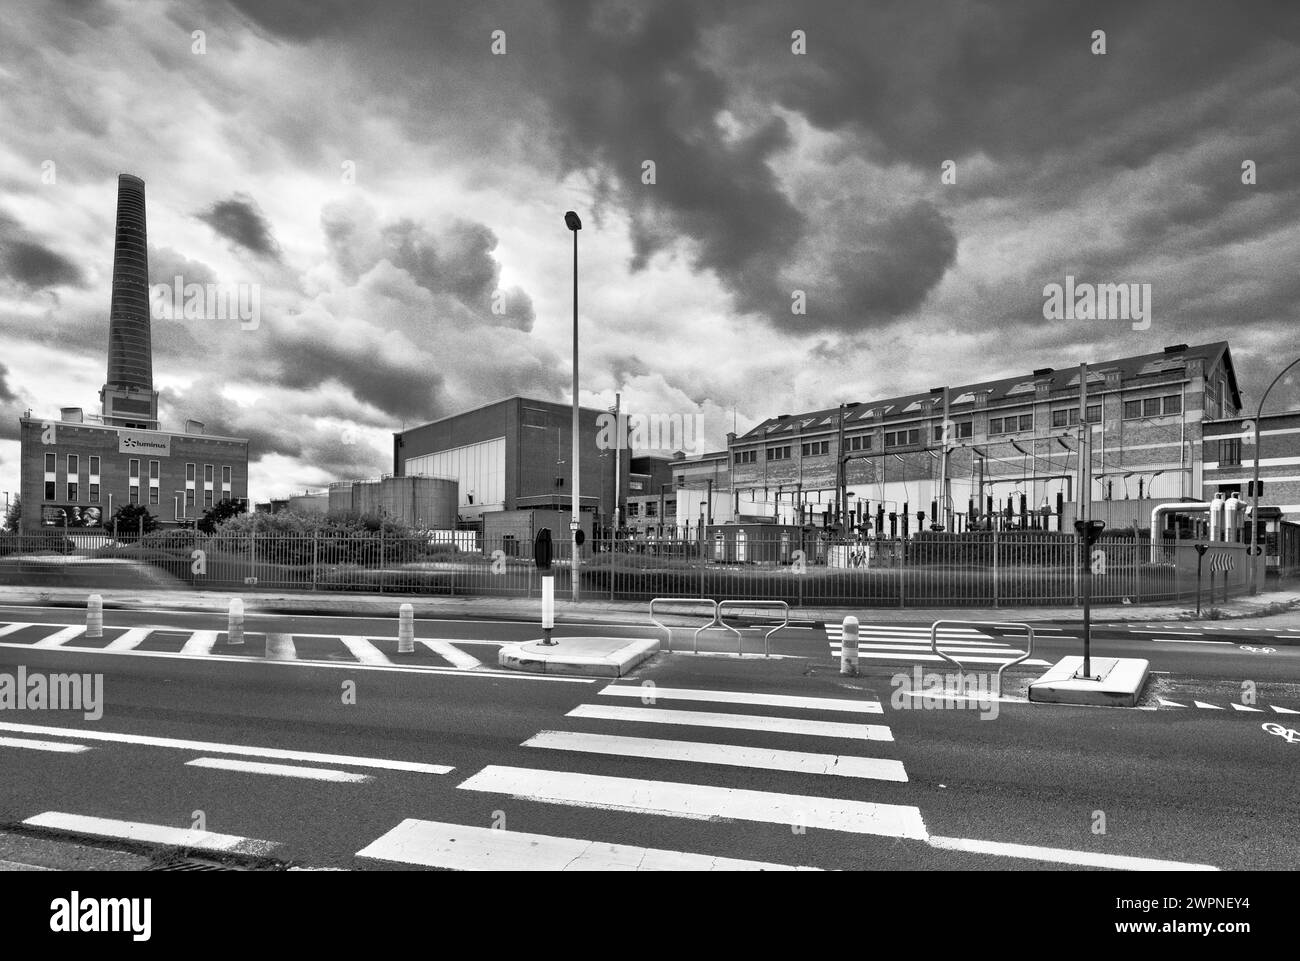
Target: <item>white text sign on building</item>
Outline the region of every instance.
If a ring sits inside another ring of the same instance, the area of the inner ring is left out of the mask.
[[[119,430],[119,453],[132,453],[149,455],[157,457],[170,457],[170,434],[143,431]]]

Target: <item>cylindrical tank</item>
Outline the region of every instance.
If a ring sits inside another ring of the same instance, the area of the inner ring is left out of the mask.
[[[1224,523],[1225,503],[1222,493],[1216,493],[1210,504],[1209,516],[1210,520],[1210,541],[1219,541],[1224,539]]]
[[[458,519],[459,485],[457,479],[412,475],[385,478],[382,482],[381,503],[386,513],[403,520],[413,527],[426,530],[453,530]]]
[[[1244,524],[1244,503],[1238,496],[1238,492],[1233,492],[1224,503],[1224,531],[1222,539],[1228,541],[1237,542],[1241,541],[1241,534]]]

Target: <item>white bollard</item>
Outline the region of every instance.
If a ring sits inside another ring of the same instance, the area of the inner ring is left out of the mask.
[[[542,612],[543,644],[549,646],[556,644],[552,637],[552,633],[554,626],[555,597],[554,592],[554,577],[548,573],[542,579]]]
[[[230,603],[228,619],[228,632],[227,644],[232,645],[242,645],[244,641],[244,606],[241,598],[233,598]]]
[[[402,603],[399,608],[398,654],[411,654],[415,653],[413,618],[413,606],[409,603]]]
[[[88,599],[86,633],[86,638],[102,638],[103,632],[102,596],[97,594],[92,594]]]
[[[857,618],[852,616],[845,616],[842,627],[841,662],[840,675],[858,676],[858,657],[859,623]]]

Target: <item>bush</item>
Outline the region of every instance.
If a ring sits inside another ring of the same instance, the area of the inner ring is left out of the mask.
[[[17,534],[8,532],[0,533],[0,556],[24,553],[72,553],[77,549],[75,544],[71,539],[64,537],[61,529],[41,529],[33,533]]]

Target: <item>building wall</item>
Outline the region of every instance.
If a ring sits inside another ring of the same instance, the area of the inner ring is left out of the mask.
[[[1300,411],[1263,415],[1259,420],[1260,439],[1259,468],[1262,485],[1260,505],[1279,508],[1283,520],[1300,521]],[[1253,420],[1231,419],[1205,422],[1205,454],[1203,495],[1207,500],[1219,491],[1227,495],[1236,490],[1242,498],[1249,500],[1249,488],[1253,478],[1256,456],[1254,440]]]
[[[164,525],[176,524],[178,514],[191,520],[201,517],[206,508],[225,498],[248,499],[248,443],[245,439],[167,432],[122,431],[98,425],[20,418],[22,528],[33,531],[46,521],[57,526],[63,523],[59,510],[69,511],[71,524],[79,517],[83,526],[95,526],[129,501],[130,460],[139,460],[139,501]],[[121,452],[121,436],[170,440],[168,455],[144,450]],[[50,453],[55,454],[55,498],[45,498],[46,457]],[[77,456],[77,498],[68,498],[68,455]],[[90,471],[92,455],[100,458],[98,499],[93,499]],[[150,461],[159,463],[156,502],[150,503]],[[175,491],[192,490],[192,501],[178,510]],[[213,466],[210,497],[206,497],[205,466]],[[230,485],[224,485],[222,467],[230,467]],[[187,483],[187,464],[194,464],[193,483]]]
[[[486,442],[499,441],[501,460],[475,458],[480,467],[461,478],[460,516],[470,519],[491,511],[543,507],[568,509],[571,502],[572,466],[572,406],[523,398],[512,398],[396,434],[394,452],[394,474],[407,475],[423,469],[436,472],[437,454],[457,450],[464,451]],[[580,409],[580,491],[583,510],[597,510],[605,517],[613,511],[615,451],[601,449],[601,410]],[[629,451],[623,449],[621,463],[625,483],[629,467]],[[487,478],[500,476],[500,496]]]
[[[1165,499],[1201,496],[1201,425],[1206,409],[1235,413],[1222,368],[1208,372],[1216,394],[1207,396],[1201,358],[1187,358],[1185,368],[1127,380],[1090,371],[1088,405],[1100,408],[1099,422],[1092,425],[1091,497],[1095,502],[1139,496],[1137,484],[1142,482],[1142,495]],[[1024,491],[1029,507],[1054,506],[1058,491],[1072,501],[1079,468],[1077,445],[1079,427],[1054,421],[1053,412],[1078,408],[1077,376],[1075,386],[1052,391],[1045,377],[1025,393],[990,403],[979,393],[968,403],[949,403],[953,424],[970,423],[969,437],[955,436],[948,459],[949,489],[954,513],[965,514],[972,499],[981,513],[991,495],[997,508]],[[940,431],[943,418],[942,399],[917,400],[914,408],[882,414],[881,405],[863,404],[849,410],[845,419],[845,453],[856,456],[846,466],[847,509],[875,511],[882,503],[889,512],[926,513],[928,525],[941,505]],[[796,416],[776,432],[733,439],[729,448],[737,514],[798,522],[800,505],[816,519],[835,503],[838,413],[831,417]],[[1148,416],[1125,417],[1125,403],[1168,398],[1171,412]],[[1014,415],[1032,417],[1031,430],[990,433],[990,420]],[[886,446],[886,434],[916,430],[915,442]],[[773,457],[773,449],[788,448],[789,457]],[[858,436],[870,447],[859,450],[852,445]]]

